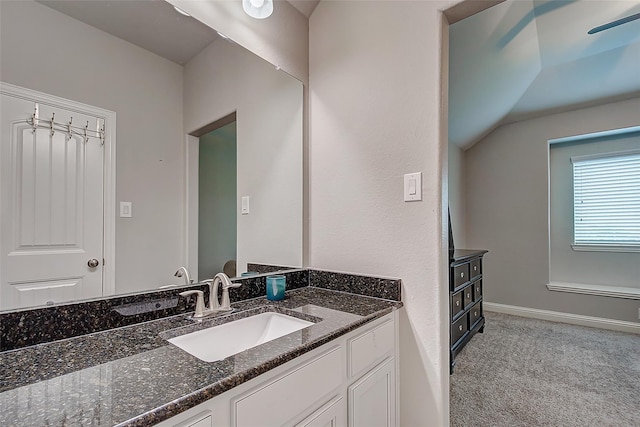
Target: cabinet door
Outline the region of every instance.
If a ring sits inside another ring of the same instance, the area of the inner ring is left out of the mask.
[[[391,358],[366,374],[359,380],[350,386],[348,390],[349,404],[349,427],[388,427],[395,426],[396,421],[396,402],[395,367],[395,359]]]
[[[295,426],[297,427],[342,427],[346,426],[344,397],[340,396],[328,403],[308,417],[300,423]]]

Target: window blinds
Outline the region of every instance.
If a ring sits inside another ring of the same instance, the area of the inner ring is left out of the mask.
[[[612,153],[604,155],[575,157],[571,159],[573,166],[574,192],[574,245],[640,247],[640,151],[621,153]]]

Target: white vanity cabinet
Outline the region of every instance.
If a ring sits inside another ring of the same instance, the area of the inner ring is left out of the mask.
[[[394,427],[398,424],[397,397],[397,315],[397,310],[328,343],[159,424],[163,427],[223,427],[282,426],[327,427],[366,427],[385,426]]]

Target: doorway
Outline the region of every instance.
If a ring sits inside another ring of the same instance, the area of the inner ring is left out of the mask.
[[[199,137],[198,174],[198,278],[210,278],[222,271],[235,270],[235,264],[237,249],[237,210],[236,205],[237,183],[237,143],[236,122],[235,120]],[[234,271],[231,276],[236,276]]]

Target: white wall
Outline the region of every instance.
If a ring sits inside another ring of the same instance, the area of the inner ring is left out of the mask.
[[[184,112],[185,132],[190,133],[237,110],[237,221],[238,273],[245,271],[247,262],[294,266],[302,266],[302,113],[302,84],[298,81],[245,49],[222,39],[215,41],[185,65],[184,76]],[[250,215],[241,215],[241,196],[250,196]]]
[[[467,232],[467,245],[489,250],[484,262],[484,295],[486,301],[518,306],[637,322],[637,301],[547,291],[546,285],[549,281],[548,188],[548,140],[567,136],[583,134],[638,125],[639,98],[631,100],[542,117],[501,126],[465,153],[466,172]]]
[[[549,157],[550,173],[550,282],[559,282],[640,288],[640,252],[616,252],[576,251],[572,249],[573,237],[573,169],[570,157],[640,149],[640,131],[626,136],[621,135],[614,137],[595,139],[579,142],[552,144]]]
[[[117,177],[116,200],[133,202],[133,219],[116,219],[116,293],[130,292],[157,287],[173,281],[173,274],[182,260],[182,180],[182,67],[35,2],[27,1],[13,2],[1,1],[0,79],[6,82],[114,111],[117,115]]]
[[[448,315],[446,270],[447,258],[442,223],[442,173],[446,166],[446,147],[440,126],[441,114],[446,114],[446,106],[442,109],[440,95],[442,34],[439,11],[454,2],[372,1],[322,1],[310,17],[310,254],[312,267],[402,278],[405,308],[401,313],[400,340],[400,394],[401,426],[427,426],[448,425]],[[403,174],[423,171],[423,202],[403,203]]]
[[[464,152],[460,148],[455,145],[450,143],[448,146],[448,184],[449,204],[454,241],[455,247],[460,249],[467,248],[466,241],[466,207],[464,182],[465,176]]]

